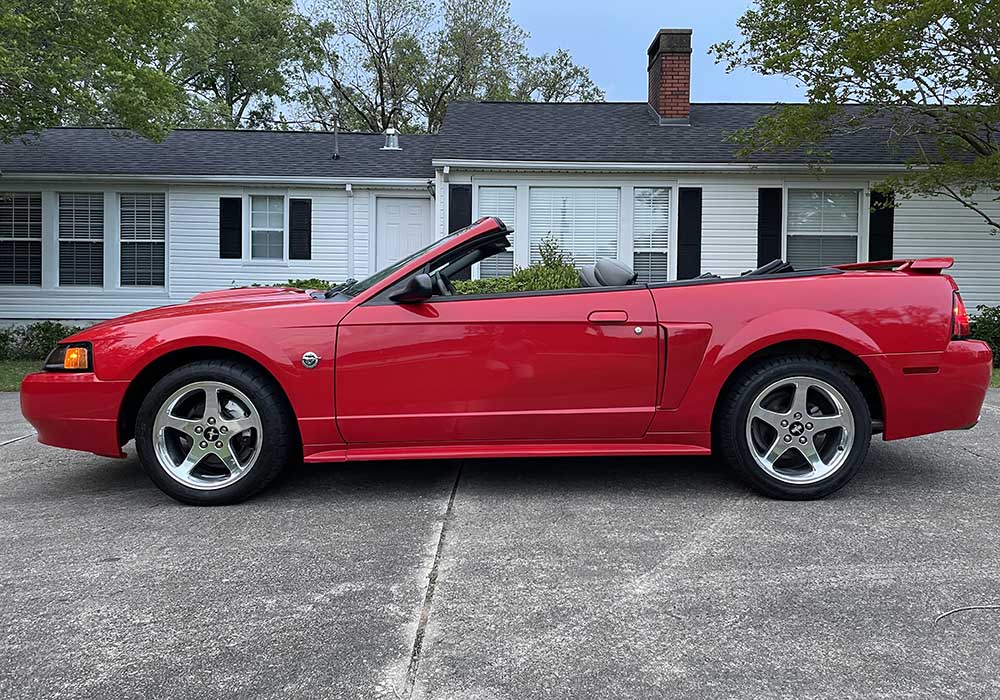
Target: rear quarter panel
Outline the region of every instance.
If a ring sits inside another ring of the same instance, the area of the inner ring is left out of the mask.
[[[653,288],[658,318],[667,338],[667,368],[660,410],[650,430],[656,433],[688,432],[708,434],[717,398],[726,381],[740,364],[756,352],[785,341],[808,340],[828,343],[860,357],[870,368],[881,388],[887,381],[885,364],[874,359],[889,355],[942,352],[947,346],[951,335],[951,281],[941,275],[913,275],[891,272],[849,272],[811,277],[776,278]],[[699,364],[694,370],[689,366],[671,366],[671,359],[679,356]],[[699,357],[692,349],[692,344],[705,347]],[[690,383],[679,387],[677,381]]]

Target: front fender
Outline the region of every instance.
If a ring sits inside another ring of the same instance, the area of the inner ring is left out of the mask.
[[[94,344],[95,372],[101,380],[131,382],[148,366],[175,352],[196,349],[220,349],[240,354],[259,364],[278,382],[292,406],[304,443],[326,445],[340,442],[335,426],[334,411],[334,378],[336,329],[325,325],[280,327],[274,318],[261,319],[259,323],[247,323],[236,318],[207,318],[177,319],[169,325],[138,323],[113,328],[86,338]],[[313,352],[321,357],[317,367],[307,369],[300,363],[304,352]]]

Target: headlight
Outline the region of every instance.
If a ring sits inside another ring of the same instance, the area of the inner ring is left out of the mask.
[[[58,345],[49,355],[45,362],[44,369],[48,371],[69,372],[85,372],[92,371],[92,348],[90,343],[70,343]]]

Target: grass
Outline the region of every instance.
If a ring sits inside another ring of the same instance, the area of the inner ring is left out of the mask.
[[[1000,388],[1000,369],[994,368],[992,374],[990,386],[993,388]]]
[[[5,361],[0,361],[0,392],[13,391],[18,391],[24,376],[32,372],[38,371],[41,368],[42,360],[7,360]]]

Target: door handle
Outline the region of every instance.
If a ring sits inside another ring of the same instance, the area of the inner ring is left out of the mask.
[[[588,319],[591,322],[597,324],[625,324],[628,320],[628,316],[627,312],[620,310],[606,310],[604,311],[594,311],[589,314]]]

